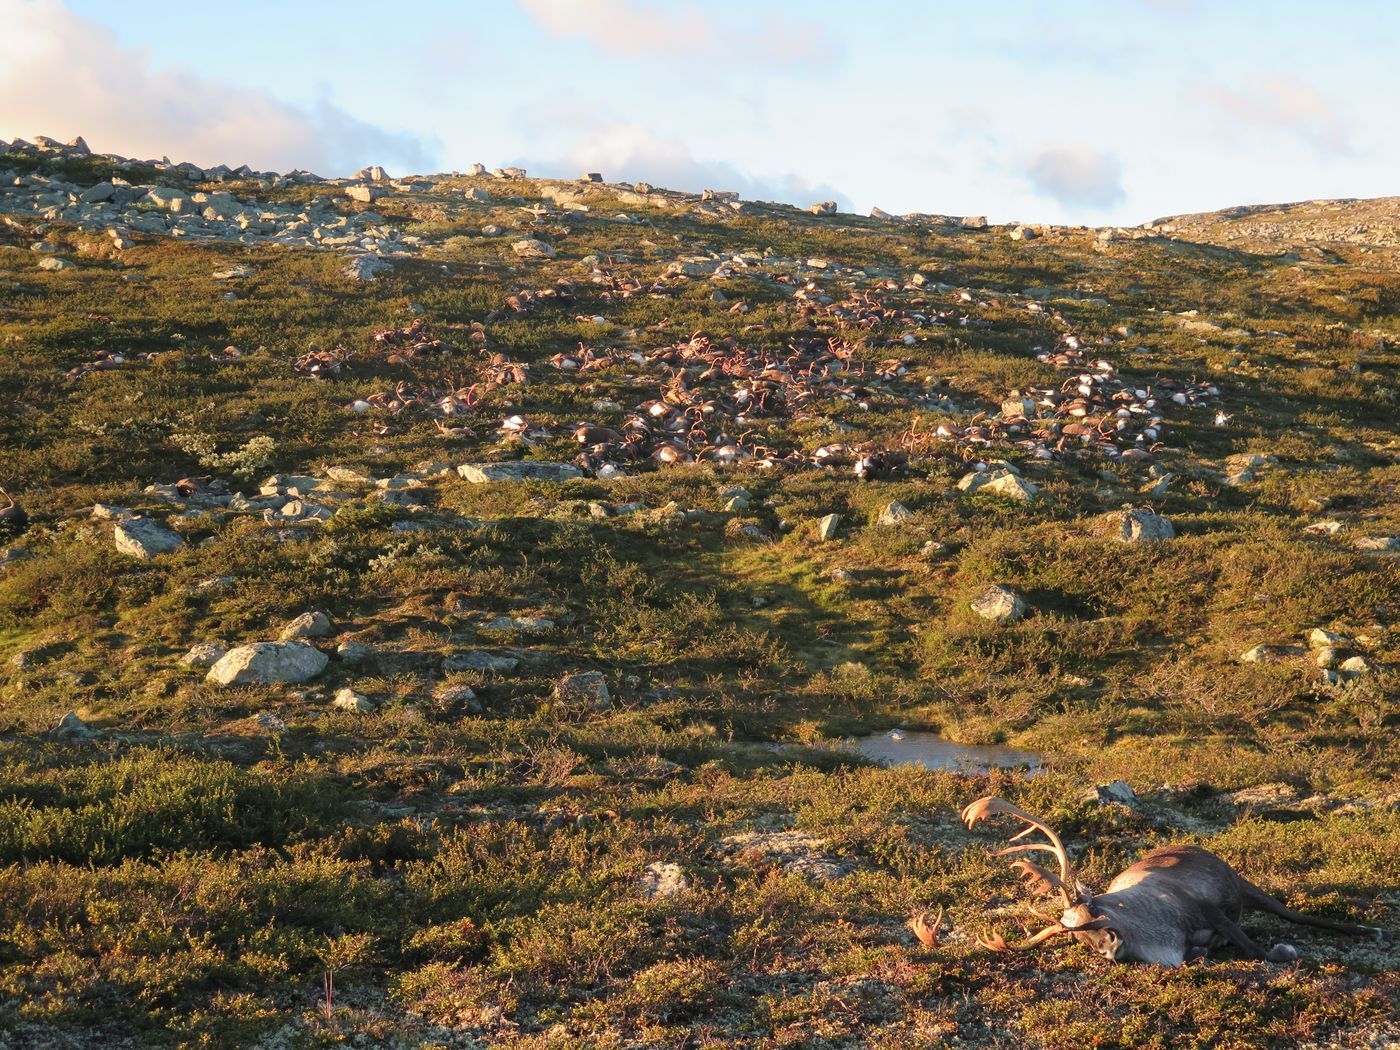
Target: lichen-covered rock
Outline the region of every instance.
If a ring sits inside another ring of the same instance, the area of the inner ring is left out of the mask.
[[[317,610],[304,613],[285,624],[279,633],[279,641],[286,641],[307,638],[328,636],[332,631],[331,618],[324,612]]]
[[[92,729],[72,710],[63,715],[50,732],[50,736],[56,740],[71,742],[83,742],[94,739],[98,735],[97,731]]]
[[[657,861],[648,865],[637,881],[637,890],[647,899],[667,899],[681,896],[690,890],[690,884],[679,864],[673,862]]]
[[[1303,655],[1306,651],[1301,646],[1269,645],[1260,645],[1249,649],[1240,656],[1240,661],[1246,663],[1276,663],[1293,656]]]
[[[236,647],[223,656],[209,671],[206,680],[217,685],[268,684],[285,682],[294,683],[306,681],[322,672],[328,663],[326,655],[304,641],[286,641],[282,642],[258,642]]]
[[[1102,524],[1102,530],[1114,539],[1123,542],[1159,542],[1174,539],[1176,535],[1174,528],[1169,519],[1148,509],[1126,509],[1108,514]]]
[[[169,553],[184,547],[184,540],[178,534],[155,521],[144,517],[134,517],[129,519],[119,520],[114,524],[114,538],[117,549],[123,553],[142,560],[150,560],[161,554]]]
[[[195,644],[181,658],[181,664],[192,667],[210,667],[217,663],[228,651],[228,647],[218,642],[204,642]]]
[[[332,701],[332,706],[339,710],[354,713],[368,713],[374,709],[374,704],[367,696],[347,687],[339,690]]]
[[[992,494],[1024,502],[1032,501],[1038,497],[1038,488],[1015,473],[1007,470],[976,472],[964,476],[957,484],[958,489],[970,494],[977,493]]]
[[[567,675],[555,684],[555,695],[562,700],[584,700],[599,709],[605,709],[611,706],[611,696],[604,675],[596,670]]]
[[[582,478],[585,474],[577,467],[569,463],[541,461],[515,461],[511,462],[462,464],[457,467],[458,476],[472,483],[531,481],[556,482]]]
[[[899,501],[893,501],[883,508],[877,520],[877,524],[883,526],[896,526],[913,518],[913,513],[909,508]]]
[[[971,609],[982,618],[999,623],[1014,623],[1024,617],[1026,610],[1025,602],[1014,590],[1004,585],[997,584],[988,587],[971,602]]]
[[[442,670],[447,673],[463,671],[475,671],[502,674],[508,674],[516,670],[520,661],[514,657],[495,654],[479,650],[464,653],[451,654],[441,661]]]
[[[554,621],[546,618],[529,616],[518,617],[498,616],[480,625],[479,630],[490,633],[500,632],[505,633],[518,633],[534,635],[548,634],[557,627]]]

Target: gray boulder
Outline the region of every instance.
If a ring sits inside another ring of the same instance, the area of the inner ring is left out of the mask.
[[[443,671],[447,673],[463,671],[476,671],[503,674],[508,674],[516,670],[520,661],[514,657],[499,655],[480,650],[475,650],[465,653],[451,654],[443,659],[441,665]]]
[[[85,742],[93,739],[98,735],[97,731],[93,730],[73,711],[68,711],[50,731],[50,736],[56,740],[72,742]]]
[[[637,888],[641,895],[649,899],[667,899],[681,896],[690,890],[690,884],[681,867],[673,862],[657,861],[648,865],[637,881]]]
[[[218,642],[204,642],[193,645],[181,659],[181,663],[190,667],[211,667],[226,655],[228,647]]]
[[[354,713],[368,713],[374,709],[374,704],[368,697],[347,687],[339,690],[332,701],[332,706],[339,710]]]
[[[604,675],[597,671],[588,671],[568,675],[558,681],[555,687],[555,695],[562,700],[584,700],[599,709],[605,709],[611,706],[611,697]]]
[[[1038,496],[1038,489],[1034,485],[1008,470],[969,473],[956,484],[959,490],[969,493],[988,493],[1025,502],[1033,500]]]
[[[1106,530],[1112,538],[1121,542],[1158,542],[1174,539],[1176,535],[1170,519],[1147,509],[1126,509],[1106,516]]]
[[[114,526],[114,538],[117,549],[123,553],[142,560],[150,560],[158,555],[178,550],[184,546],[184,540],[176,533],[153,520],[141,516],[118,521]]]
[[[514,242],[511,247],[515,253],[522,258],[529,259],[553,259],[557,256],[555,249],[547,243],[535,238],[526,238]]]
[[[318,610],[301,614],[285,624],[279,633],[279,641],[328,636],[332,630],[332,622],[326,613]]]
[[[347,665],[356,666],[376,660],[380,652],[379,647],[371,643],[352,641],[345,641],[338,646],[336,651],[338,659]]]
[[[1011,623],[1022,619],[1026,612],[1025,601],[1012,589],[1004,585],[996,584],[988,587],[971,602],[971,608],[979,617],[999,623]]]
[[[108,181],[93,185],[79,194],[79,200],[84,203],[96,203],[109,200],[115,192],[115,185]]]
[[[1084,796],[1087,800],[1096,801],[1102,804],[1117,804],[1134,809],[1139,801],[1133,789],[1128,783],[1122,780],[1116,780],[1107,784],[1098,785],[1088,790]]]
[[[485,483],[503,481],[538,481],[557,482],[584,477],[582,470],[571,464],[559,462],[535,461],[516,461],[512,462],[460,464],[457,468],[458,475],[471,483]]]
[[[877,520],[877,524],[884,526],[895,526],[913,518],[913,512],[899,501],[893,501],[883,508]]]
[[[377,280],[378,276],[393,269],[392,264],[377,256],[371,255],[355,256],[342,271],[345,276],[353,280],[362,281],[370,281]]]
[[[305,641],[260,642],[239,646],[231,650],[210,669],[206,680],[217,685],[266,684],[284,682],[304,682],[322,672],[328,663],[328,657]]]

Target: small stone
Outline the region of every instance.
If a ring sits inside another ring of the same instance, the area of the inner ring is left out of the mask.
[[[1315,662],[1319,668],[1328,669],[1335,668],[1341,659],[1339,649],[1328,646],[1315,650]]]
[[[817,539],[823,541],[829,541],[835,538],[841,519],[841,514],[833,513],[823,517],[817,524]]]
[[[534,238],[525,238],[512,243],[512,249],[518,256],[528,259],[556,259],[556,252],[554,248],[545,242]]]
[[[475,671],[502,674],[509,674],[517,669],[519,662],[517,658],[489,653],[485,651],[476,650],[465,653],[452,654],[444,658],[441,663],[442,670],[447,673],[463,671]]]
[[[854,580],[854,575],[844,568],[839,568],[832,569],[829,575],[834,582],[843,583],[848,583]]]
[[[1017,418],[1034,419],[1037,413],[1037,403],[1034,399],[1027,397],[1013,398],[1003,401],[1001,405],[1001,414],[1007,418]]]
[[[513,462],[461,464],[457,468],[458,475],[471,483],[485,483],[503,481],[539,481],[556,482],[581,478],[585,475],[578,467],[568,463],[539,461],[517,461]]]
[[[176,533],[153,520],[141,517],[119,520],[114,526],[114,538],[117,549],[123,553],[142,560],[150,560],[158,555],[172,552],[185,546],[184,540]]]
[[[374,484],[375,479],[365,472],[349,467],[338,465],[333,465],[325,468],[324,473],[327,479],[342,485],[359,486],[366,486]]]
[[[228,647],[218,642],[204,642],[193,645],[181,659],[181,663],[187,666],[204,668],[213,666],[227,653]]]
[[[1357,655],[1344,660],[1337,669],[1342,675],[1350,677],[1357,677],[1365,674],[1371,670],[1370,665],[1364,657]]]
[[[328,663],[328,658],[308,643],[300,641],[261,642],[235,647],[210,668],[206,680],[217,685],[263,684],[306,681],[320,673]]]
[[[1089,790],[1084,797],[1090,800],[1095,800],[1102,804],[1118,804],[1130,808],[1135,808],[1138,802],[1138,798],[1130,785],[1122,780],[1116,780],[1107,784],[1099,785]]]
[[[598,709],[605,709],[611,706],[611,697],[604,675],[596,670],[567,675],[555,684],[555,696],[562,700],[586,700]]]
[[[433,697],[438,704],[445,707],[454,706],[459,706],[473,713],[480,713],[483,709],[474,690],[464,685],[443,683],[434,690]]]
[[[1392,536],[1363,536],[1355,538],[1354,545],[1357,550],[1388,553],[1400,552],[1400,537]]]
[[[1034,500],[1038,494],[1038,488],[1007,469],[998,471],[976,472],[964,476],[957,485],[960,490],[970,493],[990,493],[1019,501],[1028,502]]]
[[[311,611],[298,616],[284,625],[279,634],[279,641],[328,636],[331,632],[332,624],[328,615],[321,611]]]
[[[990,586],[971,602],[971,608],[978,615],[985,619],[1000,623],[1013,623],[1023,618],[1027,608],[1023,599],[1012,589],[1006,586],[998,584]]]
[[[1291,656],[1302,655],[1306,650],[1296,646],[1278,646],[1262,645],[1251,648],[1240,656],[1240,661],[1246,663],[1277,663]]]
[[[895,526],[914,518],[913,512],[899,501],[892,501],[881,510],[876,523],[882,526]]]
[[[648,865],[638,880],[637,885],[639,893],[649,899],[667,899],[681,896],[690,890],[690,884],[679,864],[672,862],[655,861]]]
[[[546,618],[498,616],[480,626],[479,630],[487,632],[515,632],[534,635],[547,634],[555,629],[555,622]]]
[[[1344,648],[1350,644],[1350,640],[1343,635],[1319,628],[1315,628],[1310,631],[1308,638],[1309,644],[1312,649],[1317,650],[1328,648]]]
[[[1018,225],[1011,230],[1008,235],[1011,240],[1016,241],[1030,240],[1035,239],[1038,235],[1034,229],[1028,226]]]
[[[1109,514],[1106,519],[1107,530],[1113,539],[1126,543],[1145,542],[1159,542],[1174,539],[1176,534],[1169,519],[1150,510],[1144,509],[1128,509]]]
[[[376,255],[364,255],[356,257],[350,261],[342,271],[345,276],[355,281],[370,281],[377,280],[378,276],[393,269],[392,264]]]
[[[353,185],[345,188],[345,194],[350,200],[368,204],[382,196],[381,191],[368,185]]]
[[[987,228],[989,224],[985,215],[978,215],[976,216],[964,216],[959,220],[959,224],[962,229],[977,230],[982,230]]]
[[[827,216],[836,214],[838,206],[836,201],[829,200],[812,204],[808,209],[812,214],[820,216]]]
[[[346,641],[338,645],[336,651],[338,659],[349,666],[356,666],[370,662],[376,659],[380,652],[379,647],[373,644],[353,641]]]
[[[374,704],[368,697],[347,687],[339,690],[332,701],[332,706],[340,710],[353,713],[367,713],[373,710]]]
[[[85,742],[93,739],[99,734],[92,729],[72,710],[63,715],[56,725],[51,729],[49,734],[53,739],[72,742]]]
[[[90,187],[79,194],[79,200],[84,203],[97,203],[109,200],[114,194],[116,187],[112,182],[106,181]]]

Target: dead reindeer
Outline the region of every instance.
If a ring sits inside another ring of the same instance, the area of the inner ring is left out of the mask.
[[[1252,959],[1287,962],[1298,958],[1297,948],[1283,943],[1266,952],[1237,925],[1245,908],[1267,912],[1295,923],[1386,941],[1389,935],[1381,929],[1338,922],[1293,911],[1236,873],[1225,861],[1198,846],[1176,845],[1157,848],[1114,878],[1103,894],[1095,895],[1078,880],[1059,836],[1040,820],[997,797],[986,796],[966,806],[961,815],[969,829],[982,820],[999,815],[1011,816],[1027,825],[1012,843],[1040,830],[1049,842],[1026,842],[1003,849],[997,855],[1040,851],[1053,855],[1060,865],[1058,875],[1024,858],[1012,863],[1032,891],[1044,895],[1058,893],[1066,908],[1061,918],[1020,944],[1011,945],[996,933],[978,943],[994,951],[1023,950],[1065,933],[1110,961],[1138,961],[1173,967],[1204,955],[1212,948],[1232,943]]]

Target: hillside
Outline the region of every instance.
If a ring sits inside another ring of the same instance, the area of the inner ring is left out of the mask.
[[[1354,240],[1344,228],[1378,229],[1387,202],[1341,202],[1167,220],[1135,230],[991,225],[936,215],[863,217],[633,185],[539,180],[512,170],[342,180],[122,159],[44,140],[0,145],[0,485],[15,503],[0,533],[0,1046],[1016,1047],[1378,1047],[1397,1037],[1400,949],[1246,915],[1260,942],[1297,944],[1301,961],[1284,967],[1224,952],[1177,970],[1109,964],[1076,944],[994,955],[976,937],[1039,926],[1000,848],[1006,828],[964,830],[958,808],[991,791],[1049,819],[1096,887],[1155,844],[1199,842],[1291,906],[1354,922],[1400,928],[1400,752],[1394,747],[1400,635],[1400,283],[1391,235]],[[1043,768],[941,770],[868,762],[846,741],[897,727],[1036,754]],[[942,907],[942,944],[922,947],[906,923]]]

